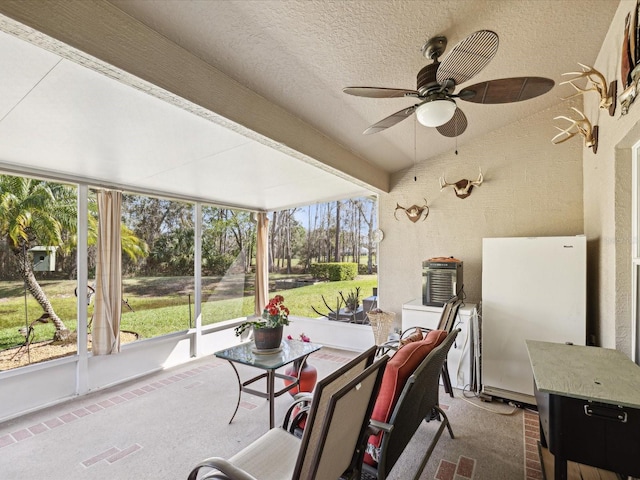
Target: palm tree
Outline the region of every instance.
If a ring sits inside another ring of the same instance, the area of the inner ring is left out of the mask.
[[[32,264],[27,255],[28,250],[38,244],[57,247],[63,246],[62,231],[75,231],[77,211],[75,188],[28,178],[0,175],[0,236],[7,244],[10,250],[18,258],[18,269],[25,282],[27,289],[40,305],[56,329],[54,340],[66,340],[69,336],[69,330],[55,312],[50,302],[35,277]]]
[[[67,340],[71,332],[55,312],[53,307],[35,277],[32,264],[26,253],[35,245],[55,246],[67,253],[76,245],[77,237],[77,196],[76,189],[70,186],[14,176],[0,175],[0,239],[4,239],[11,251],[18,258],[18,270],[31,294],[41,306],[47,317],[55,326],[54,340]],[[148,249],[146,243],[135,235],[126,225],[121,224],[122,251],[134,260],[147,255]],[[90,245],[97,242],[97,207],[94,196],[89,203],[88,230],[88,241]],[[64,232],[68,233],[66,242]]]

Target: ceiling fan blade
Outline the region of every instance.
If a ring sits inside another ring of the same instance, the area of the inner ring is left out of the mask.
[[[442,126],[436,127],[437,131],[442,135],[446,137],[455,137],[461,135],[466,129],[468,124],[467,119],[465,115],[460,108],[456,108],[454,115],[451,120],[450,120]]]
[[[418,96],[418,92],[414,90],[388,88],[366,87],[345,87],[342,92],[349,94],[362,97],[377,98],[389,98],[411,96]]]
[[[442,62],[437,70],[436,80],[440,83],[448,79],[453,79],[457,85],[467,81],[481,71],[493,58],[497,51],[499,41],[497,33],[487,30],[480,30],[470,35],[465,39],[454,46],[452,50]]]
[[[367,135],[379,132],[388,128],[395,125],[401,121],[405,119],[414,113],[416,106],[411,106],[395,113],[387,117],[372,125],[363,132],[363,134]]]
[[[552,89],[555,84],[553,80],[541,77],[514,77],[494,80],[483,82],[467,87],[459,92],[458,96],[462,100],[475,103],[488,104],[496,104],[518,102],[539,96],[546,93]]]

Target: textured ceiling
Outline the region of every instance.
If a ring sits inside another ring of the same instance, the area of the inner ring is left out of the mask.
[[[618,5],[618,0],[402,0],[306,1],[246,0],[129,0],[24,2],[19,0],[0,1],[0,37],[0,170],[34,175],[267,211],[388,191],[390,174],[446,151],[461,148],[472,139],[551,106],[571,90],[557,86],[542,97],[514,104],[486,105],[458,101],[470,124],[458,139],[445,138],[432,129],[421,127],[413,116],[380,133],[365,136],[361,133],[370,125],[415,102],[407,98],[379,99],[352,97],[341,92],[345,86],[370,86],[415,89],[416,73],[428,62],[419,51],[429,37],[443,34],[449,38],[449,48],[479,29],[493,30],[501,37],[497,54],[487,67],[461,87],[493,79],[520,76],[540,76],[562,81],[562,73],[578,69],[577,63],[593,64]]]
[[[498,53],[486,68],[463,86],[497,78],[520,76],[542,76],[561,82],[561,73],[577,69],[577,62],[593,64],[618,4],[618,0],[525,0],[313,1],[240,0],[236,1],[134,0],[111,0],[114,5],[272,102],[282,107],[366,160],[392,173],[457,146],[455,139],[442,137],[434,130],[417,125],[412,117],[383,132],[367,136],[361,134],[368,126],[412,103],[410,99],[375,99],[351,97],[341,93],[344,86],[376,86],[414,89],[416,73],[428,62],[419,52],[428,37],[440,34],[447,35],[450,48],[472,32],[482,29],[494,30],[500,37]],[[468,118],[469,128],[456,140],[460,149],[471,139],[555,104],[568,90],[557,86],[544,96],[516,104],[486,105],[458,102]]]

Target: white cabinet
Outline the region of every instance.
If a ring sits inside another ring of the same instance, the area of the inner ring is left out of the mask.
[[[451,382],[455,388],[463,389],[466,385],[468,390],[472,383],[472,372],[471,367],[475,350],[472,346],[473,341],[472,326],[476,321],[477,310],[475,304],[464,304],[459,310],[453,328],[460,328],[461,332],[457,336],[456,340],[449,353],[447,361]],[[417,326],[434,329],[438,326],[443,307],[426,306],[422,305],[422,299],[416,299],[402,305],[402,330]]]

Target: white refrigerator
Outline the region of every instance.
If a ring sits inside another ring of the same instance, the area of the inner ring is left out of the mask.
[[[569,342],[578,345],[585,345],[586,335],[586,236],[556,237],[483,238],[481,329],[481,374],[482,392],[485,396],[498,397],[535,405],[533,394],[533,377],[525,342],[529,339],[561,343]]]

